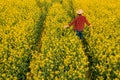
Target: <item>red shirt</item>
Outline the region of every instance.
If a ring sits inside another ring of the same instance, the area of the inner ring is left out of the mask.
[[[70,26],[74,25],[74,30],[83,31],[85,22],[88,26],[89,25],[91,24],[87,21],[86,17],[81,15],[82,16],[78,16],[68,25]]]

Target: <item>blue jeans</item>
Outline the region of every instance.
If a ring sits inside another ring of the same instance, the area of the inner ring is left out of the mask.
[[[83,36],[82,31],[76,31],[76,35],[80,37],[80,39],[83,39]]]

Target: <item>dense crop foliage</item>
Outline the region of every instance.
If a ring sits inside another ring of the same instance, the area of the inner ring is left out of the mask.
[[[40,9],[37,7],[36,2],[37,1],[31,0],[0,0],[0,80],[2,79],[3,80],[9,79],[10,80],[21,79],[25,79],[25,76],[26,74],[29,70],[29,64],[31,56],[32,51],[31,49],[35,42],[35,38],[34,34],[37,34],[33,31],[35,31],[36,24],[40,15]],[[31,3],[32,1],[32,5]]]
[[[120,39],[120,12],[119,14],[120,6],[120,0],[0,0],[0,80],[90,80],[88,79],[95,80],[119,80],[120,78]],[[71,26],[70,28],[64,29],[65,25],[71,22],[72,19],[76,16],[75,11],[81,8],[84,10],[84,14],[88,20],[93,26],[90,28],[85,25],[85,29],[83,33],[84,37],[84,40],[80,40],[76,35]]]
[[[44,27],[45,27],[42,36],[42,42],[41,53],[33,55],[34,56],[33,61],[32,61],[30,66],[31,70],[31,74],[33,74],[33,79],[51,79],[55,80],[60,79],[85,79],[86,75],[85,75],[88,69],[87,64],[88,66],[88,62],[87,58],[84,53],[82,49],[82,45],[79,44],[81,43],[72,30],[73,29],[68,30],[64,30],[63,26],[70,20],[70,19],[69,15],[68,17],[66,12],[63,8],[62,5],[58,3],[54,3],[50,8],[47,15]],[[37,74],[34,74],[35,73]]]

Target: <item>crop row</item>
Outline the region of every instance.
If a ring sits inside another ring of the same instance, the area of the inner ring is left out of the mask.
[[[29,70],[30,72],[29,66],[30,60],[32,56],[31,57],[32,51],[32,49],[35,43],[37,33],[35,31],[37,25],[36,25],[39,19],[39,17],[41,14],[41,12],[38,6],[37,5],[35,0],[30,0],[32,1],[27,0],[0,0],[0,80],[16,80],[21,79],[25,80],[26,78],[26,74]],[[31,3],[32,2],[32,5]]]

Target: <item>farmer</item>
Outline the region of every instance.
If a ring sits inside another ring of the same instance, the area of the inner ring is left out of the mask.
[[[77,11],[76,12],[78,15],[71,23],[63,27],[65,28],[69,27],[73,25],[74,25],[74,30],[76,31],[76,35],[80,37],[80,39],[83,39],[83,35],[82,32],[84,28],[84,26],[85,22],[88,26],[92,26],[87,20],[85,16],[81,15],[83,14],[83,10],[81,9],[80,9]]]

